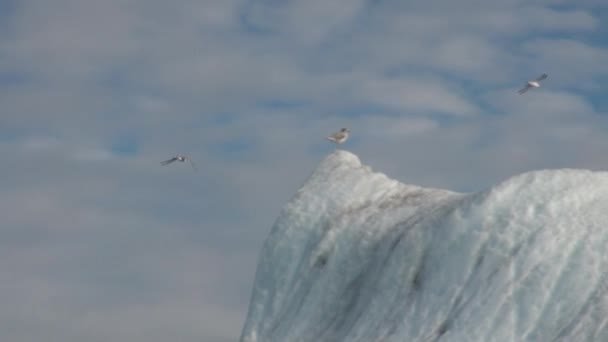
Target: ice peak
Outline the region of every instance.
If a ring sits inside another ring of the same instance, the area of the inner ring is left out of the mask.
[[[319,164],[309,179],[314,179],[318,181],[323,178],[327,181],[338,180],[336,176],[359,171],[371,173],[371,168],[363,166],[358,156],[350,152],[342,150],[336,150],[324,158]],[[330,177],[333,173],[334,177]]]
[[[334,164],[339,163],[348,165],[354,168],[361,167],[361,162],[358,156],[350,152],[343,150],[338,149],[330,154],[320,163],[319,167],[321,168],[325,166],[325,164]]]
[[[342,150],[336,150],[321,161],[310,177],[298,191],[295,199],[286,206],[284,212],[288,209],[300,205],[304,201],[315,204],[320,213],[330,210],[342,211],[369,204],[373,206],[392,206],[391,202],[402,201],[410,197],[414,197],[423,202],[427,194],[431,196],[454,194],[448,191],[422,188],[417,186],[405,184],[395,180],[391,179],[382,173],[373,171],[371,167],[362,164],[360,160],[355,154]]]

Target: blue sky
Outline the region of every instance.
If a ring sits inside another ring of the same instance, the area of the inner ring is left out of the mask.
[[[0,1],[0,101],[0,150],[5,161],[0,180],[0,254],[0,330],[7,341],[233,341],[239,334],[246,312],[259,249],[281,207],[298,188],[322,158],[334,149],[323,137],[344,126],[354,133],[344,148],[358,155],[366,165],[406,183],[462,191],[480,191],[522,171],[549,168],[608,169],[608,103],[604,94],[608,81],[608,4],[603,0],[559,1],[537,0],[474,1],[254,0],[108,0]],[[183,164],[160,168],[159,162],[178,153],[189,154],[200,167],[197,174]],[[516,92],[526,80],[545,72],[550,75],[543,87],[520,97]]]

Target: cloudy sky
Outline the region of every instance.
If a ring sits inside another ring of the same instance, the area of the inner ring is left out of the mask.
[[[15,342],[129,341],[134,342],[198,341],[221,342],[237,340],[245,318],[259,250],[280,209],[323,157],[335,149],[323,137],[344,126],[354,133],[344,148],[357,154],[365,164],[403,182],[464,192],[483,190],[515,174],[541,168],[608,169],[608,3],[604,0],[412,0],[0,0],[0,151],[3,161],[0,182],[0,330],[3,340]],[[190,155],[200,167],[197,173],[180,163],[161,168],[159,162],[180,152]],[[544,72],[550,74],[543,87],[521,96],[516,93],[525,81]]]

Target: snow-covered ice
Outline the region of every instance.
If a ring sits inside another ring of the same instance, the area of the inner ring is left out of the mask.
[[[278,342],[469,341],[581,341],[608,341],[608,173],[569,169],[537,171],[516,176],[484,192],[464,194],[403,184],[363,166],[354,154],[337,150],[326,158],[292,199],[283,208],[261,252],[248,315],[240,340],[246,342]]]

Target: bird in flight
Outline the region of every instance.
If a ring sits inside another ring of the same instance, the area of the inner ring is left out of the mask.
[[[543,73],[543,74],[534,80],[528,81],[524,87],[518,91],[519,94],[523,94],[529,90],[533,88],[537,88],[540,87],[540,82],[546,79],[549,76],[545,73]]]
[[[327,139],[337,144],[341,144],[347,140],[349,136],[350,130],[346,128],[342,128],[339,132],[334,133],[327,137]]]
[[[187,157],[182,155],[179,155],[172,158],[161,162],[161,165],[165,166],[166,165],[170,164],[176,161],[183,162],[188,161],[193,169],[196,170],[197,170],[196,166],[195,165],[191,159]]]

